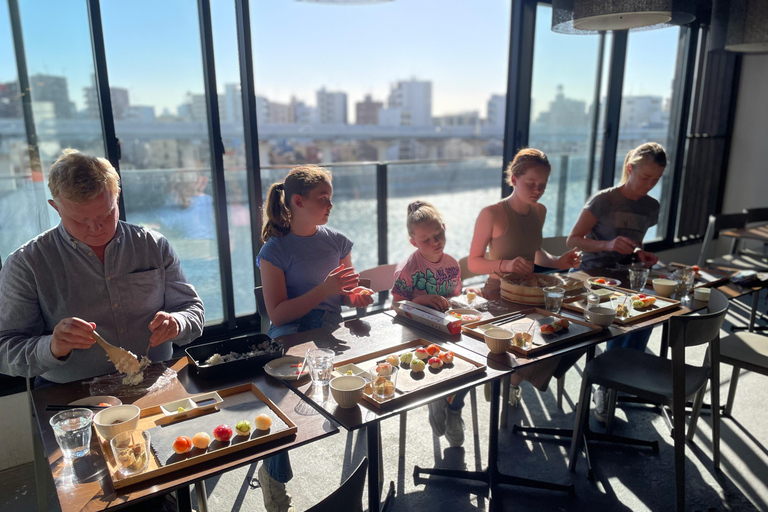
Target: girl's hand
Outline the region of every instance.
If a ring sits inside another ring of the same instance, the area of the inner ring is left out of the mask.
[[[533,262],[529,261],[522,257],[518,257],[512,260],[503,260],[500,266],[500,271],[503,273],[509,273],[511,272],[523,275],[527,275],[533,272],[534,266]]]
[[[557,261],[558,267],[556,268],[563,269],[578,268],[581,264],[581,253],[578,249],[574,249],[567,252],[560,256]]]
[[[617,252],[621,254],[632,254],[634,251],[636,246],[634,241],[626,237],[622,236],[618,236],[609,242],[606,247],[606,250],[609,251]]]
[[[658,257],[655,256],[655,254],[641,250],[637,251],[637,255],[641,263],[648,265],[655,265],[658,261]]]
[[[439,295],[428,294],[426,295],[422,295],[414,298],[412,302],[433,308],[440,311],[445,311],[450,308],[450,303],[446,298]]]
[[[326,296],[341,295],[349,295],[353,292],[349,291],[358,286],[359,274],[355,273],[353,267],[345,268],[345,264],[342,264],[330,272],[324,281],[323,285],[326,291]]]
[[[354,288],[350,292],[349,299],[352,306],[358,308],[364,308],[373,303],[373,291],[365,287],[359,286]]]

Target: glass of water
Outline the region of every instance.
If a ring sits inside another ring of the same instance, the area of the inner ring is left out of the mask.
[[[307,365],[309,369],[310,376],[314,385],[324,387],[328,386],[332,376],[334,351],[330,349],[309,349],[306,356]]]
[[[76,408],[59,412],[51,418],[49,422],[53,429],[57,443],[58,443],[65,458],[70,459],[86,456],[90,451],[91,433],[91,426],[94,413],[90,409],[82,408]]]
[[[673,276],[677,283],[677,292],[678,298],[684,298],[689,294],[693,286],[695,278],[695,271],[690,268],[680,268],[674,272]]]
[[[650,271],[650,269],[643,267],[633,267],[628,270],[629,274],[630,288],[637,291],[642,291],[646,286]]]
[[[561,308],[565,292],[564,288],[554,286],[546,287],[543,290],[545,302],[545,310],[558,314]]]

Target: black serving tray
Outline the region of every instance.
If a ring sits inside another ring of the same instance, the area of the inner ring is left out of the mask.
[[[272,360],[283,356],[283,347],[264,333],[188,347],[185,351],[198,375],[204,379],[217,379],[235,377],[256,373],[262,369],[263,365]],[[218,353],[224,356],[233,352],[244,354],[251,351],[254,345],[257,346],[267,340],[271,344],[268,353],[213,365],[206,365],[206,361],[213,355]]]

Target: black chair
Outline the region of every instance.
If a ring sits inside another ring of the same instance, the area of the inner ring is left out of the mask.
[[[352,474],[343,482],[339,488],[334,491],[327,497],[317,504],[308,509],[307,512],[336,512],[340,511],[351,512],[363,512],[363,505],[362,500],[368,465],[367,457],[362,459],[359,465]]]
[[[745,227],[747,223],[748,214],[744,213],[737,213],[731,214],[710,215],[707,229],[704,238],[698,261],[698,266],[713,265],[748,270],[755,270],[764,271],[768,270],[768,265],[759,257],[746,254],[743,255],[738,253],[738,247],[739,239],[733,238],[729,254],[722,255],[712,258],[708,258],[715,235],[723,231],[731,229],[740,229]]]
[[[715,467],[719,469],[719,374],[720,330],[729,306],[726,296],[713,288],[710,298],[708,312],[701,315],[675,316],[668,320],[668,342],[672,355],[671,360],[641,351],[619,348],[608,351],[588,362],[584,369],[581,390],[577,408],[569,462],[570,471],[574,471],[583,442],[583,432],[588,422],[592,384],[602,385],[616,391],[628,393],[672,409],[675,461],[677,510],[685,510],[685,410],[686,400],[695,395],[711,379],[711,396],[713,415],[713,456]],[[685,363],[685,347],[709,343],[709,356],[701,367]],[[636,444],[637,439],[615,438],[602,441]]]
[[[743,255],[754,256],[760,258],[764,263],[768,264],[768,244],[755,241],[745,241],[752,243],[752,247],[739,247],[739,253]],[[743,213],[747,214],[747,218],[746,223],[748,226],[752,224],[763,224],[768,222],[768,208],[753,208],[751,209],[744,209]]]

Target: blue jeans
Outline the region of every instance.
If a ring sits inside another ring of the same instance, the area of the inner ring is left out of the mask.
[[[619,347],[628,348],[634,350],[645,351],[648,342],[652,332],[653,328],[651,327],[645,329],[631,332],[623,336],[608,341],[606,351]]]
[[[339,324],[342,320],[339,314],[328,311],[317,309],[313,309],[304,316],[290,323],[279,326],[271,326],[268,334],[272,339],[282,336],[315,329],[326,326],[334,326]],[[291,480],[293,476],[291,465],[288,452],[283,452],[274,456],[264,459],[263,463],[270,477],[279,482],[285,483]]]

